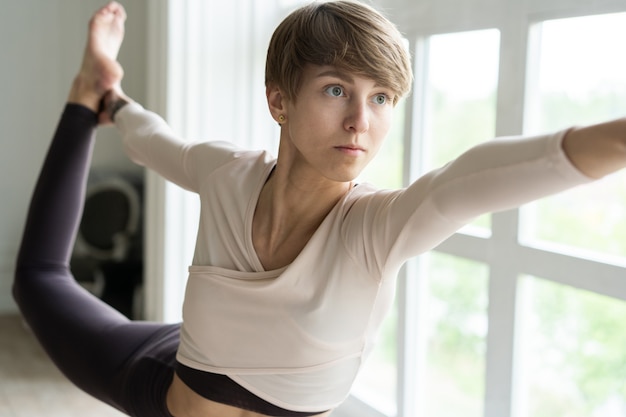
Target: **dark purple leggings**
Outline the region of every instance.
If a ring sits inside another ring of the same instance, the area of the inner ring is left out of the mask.
[[[24,318],[50,357],[63,373],[77,386],[91,395],[132,416],[170,416],[165,405],[166,392],[173,375],[179,337],[179,325],[132,321],[86,291],[74,280],[69,268],[69,261],[81,215],[86,184],[97,122],[96,115],[88,109],[78,105],[68,104],[63,112],[40,174],[31,202],[16,266],[13,292]]]
[[[191,369],[176,363],[175,356],[179,341],[180,325],[132,321],[83,289],[73,277],[69,267],[69,262],[82,213],[83,203],[98,118],[92,111],[79,105],[68,104],[63,112],[36,185],[29,209],[22,241],[17,260],[13,293],[25,319],[43,347],[57,366],[75,385],[96,398],[132,416],[143,417],[171,417],[165,403],[166,393],[175,371],[193,389],[201,395],[212,400],[269,415],[296,417],[312,416],[317,413],[294,412],[277,407],[248,392],[225,375],[212,374]]]

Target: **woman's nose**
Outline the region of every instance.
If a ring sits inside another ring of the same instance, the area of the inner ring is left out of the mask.
[[[359,101],[355,101],[350,104],[349,112],[346,117],[345,124],[345,129],[353,131],[356,133],[361,133],[366,132],[369,128],[369,115],[366,101],[357,100]]]

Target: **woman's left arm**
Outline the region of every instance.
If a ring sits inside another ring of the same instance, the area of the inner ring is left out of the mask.
[[[574,128],[567,133],[562,143],[564,152],[574,166],[587,176],[594,178],[600,178],[626,167],[626,117],[616,120],[584,127]]]
[[[472,219],[481,214],[509,209],[592,181],[626,167],[626,118],[585,127],[577,127],[551,134],[528,137],[507,137],[485,142],[473,147],[445,166],[425,174],[404,190],[399,190],[378,201],[380,207],[363,211],[377,216],[368,222],[374,228],[370,233],[376,237],[371,239],[382,252],[369,258],[378,259],[378,264],[385,265],[390,254],[393,260],[403,261],[409,257],[431,249]]]

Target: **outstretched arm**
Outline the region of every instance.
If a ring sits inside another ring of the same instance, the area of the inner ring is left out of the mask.
[[[626,117],[611,121],[570,130],[565,137],[562,145],[565,153],[575,167],[579,169],[582,173],[592,178],[599,178],[617,171],[626,167]]]

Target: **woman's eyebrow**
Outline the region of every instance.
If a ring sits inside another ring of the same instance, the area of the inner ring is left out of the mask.
[[[316,78],[319,78],[327,76],[332,77],[338,78],[348,83],[352,84],[354,83],[354,79],[352,76],[345,72],[339,71],[334,69],[330,69],[322,72],[316,75]]]
[[[319,73],[315,76],[316,78],[329,77],[333,77],[338,78],[349,84],[354,84],[355,80],[353,76],[349,73],[344,71],[340,71],[335,69],[329,69]],[[378,88],[383,87],[380,83],[375,83],[374,87]]]

